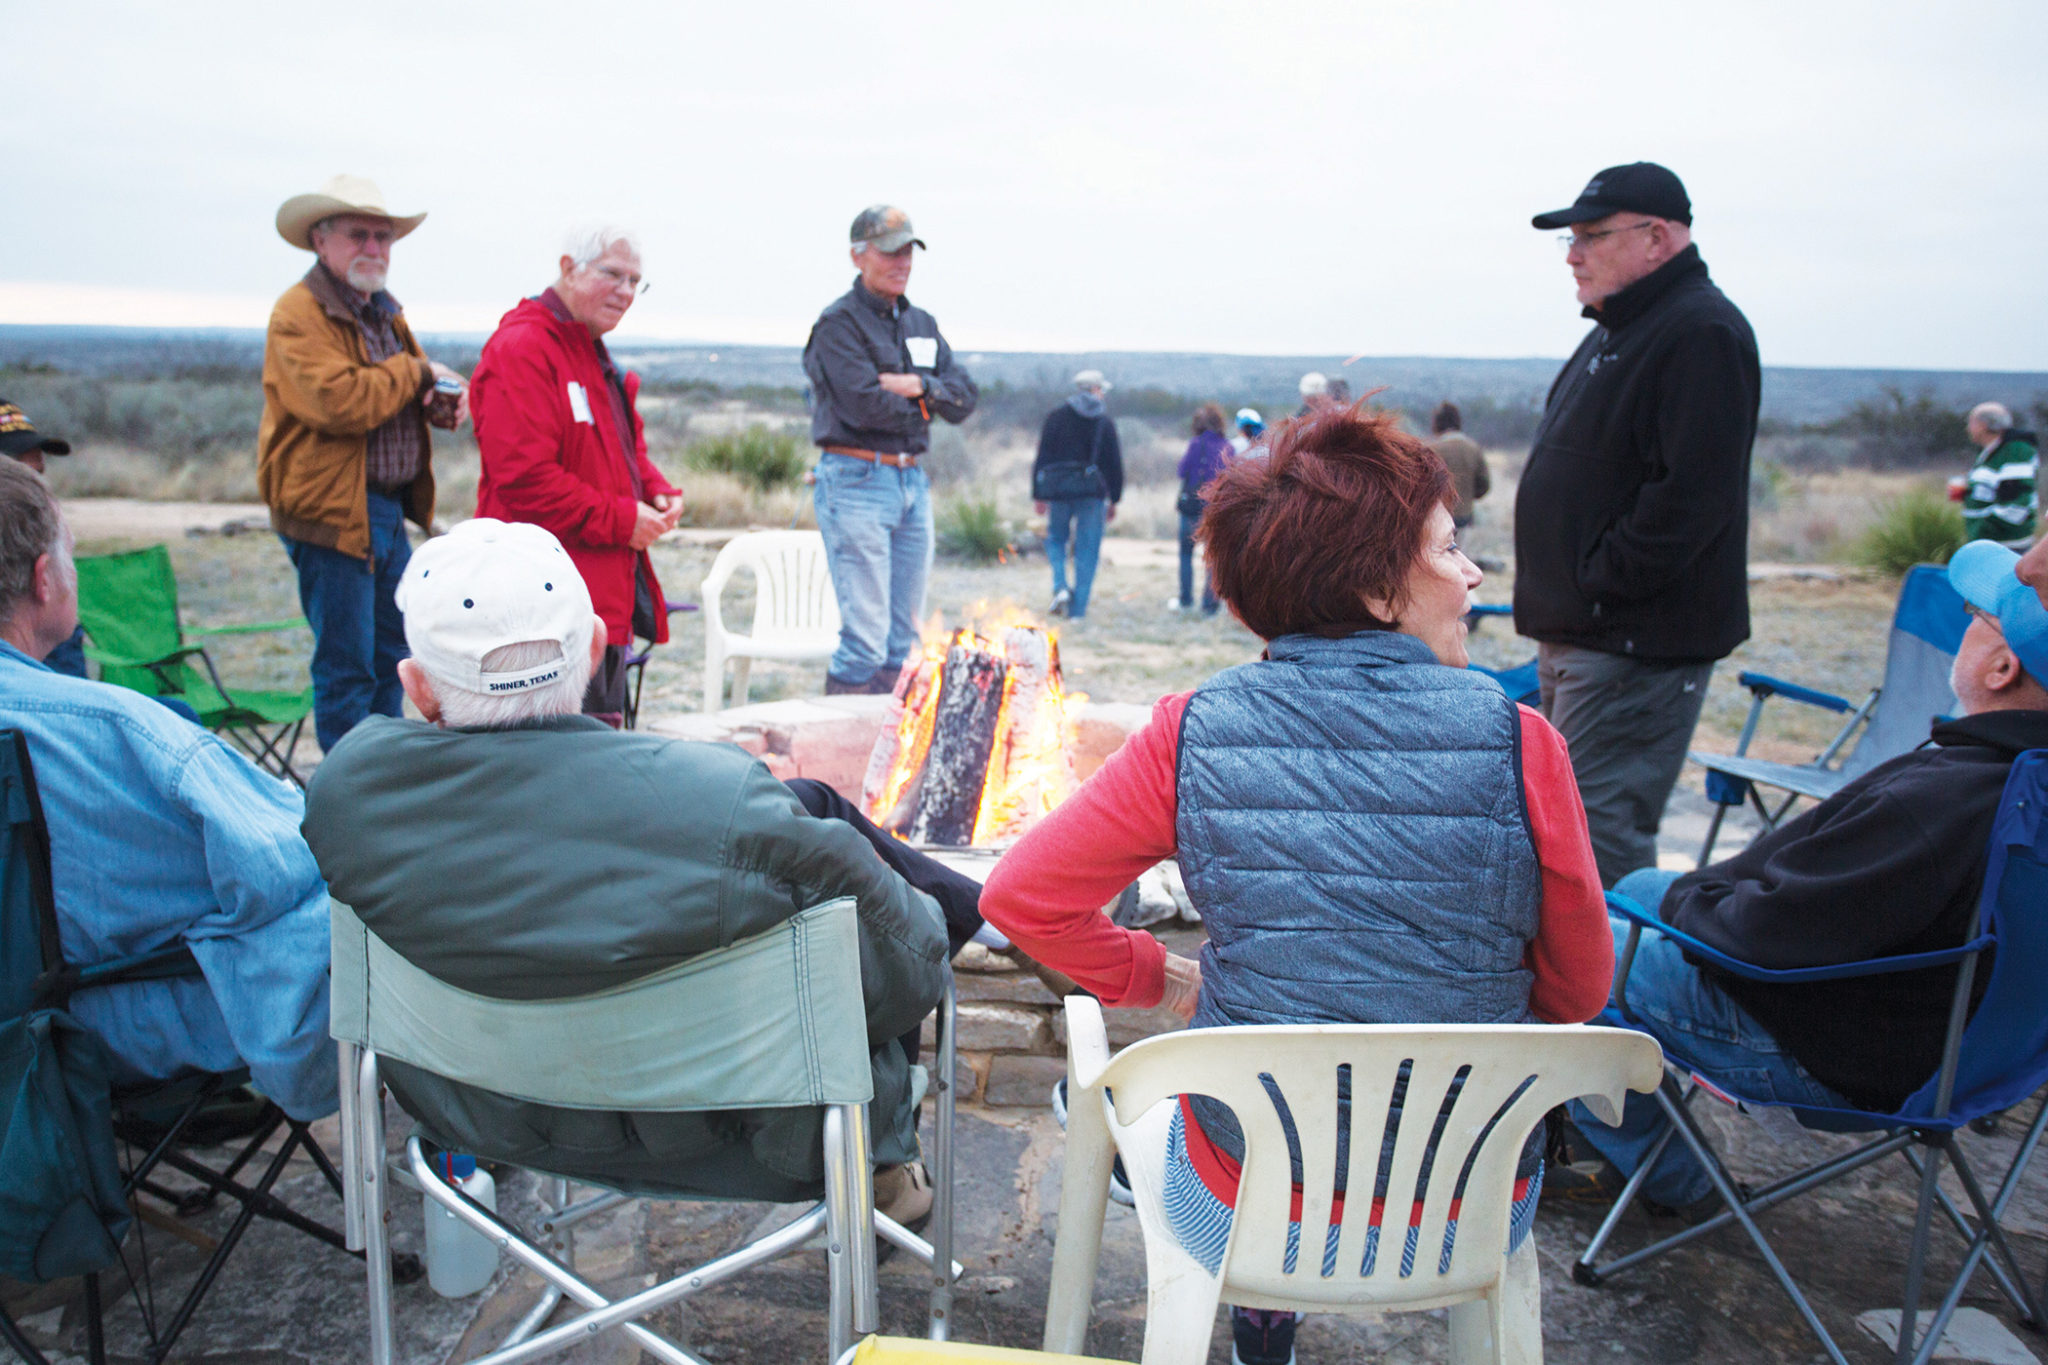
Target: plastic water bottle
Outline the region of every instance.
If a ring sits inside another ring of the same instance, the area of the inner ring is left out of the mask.
[[[425,1231],[424,1242],[427,1277],[431,1288],[443,1297],[458,1298],[475,1294],[487,1286],[498,1267],[498,1251],[492,1240],[462,1221],[456,1214],[423,1194]],[[495,1182],[489,1172],[479,1169],[474,1156],[444,1152],[433,1158],[437,1174],[481,1205],[495,1212]]]

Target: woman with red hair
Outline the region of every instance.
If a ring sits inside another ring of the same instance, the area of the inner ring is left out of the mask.
[[[1214,482],[1199,530],[1220,598],[1268,645],[1262,657],[1156,703],[1152,720],[999,863],[982,894],[980,912],[1024,951],[1114,1006],[1170,1006],[1198,1027],[1252,1024],[1586,1021],[1606,1003],[1614,949],[1584,817],[1562,738],[1534,711],[1511,702],[1489,677],[1467,668],[1464,615],[1481,574],[1455,544],[1449,473],[1436,453],[1386,415],[1342,407],[1290,422],[1273,441],[1270,459],[1233,463]],[[1172,1120],[1165,1187],[1169,1219],[1189,1253],[1216,1269],[1226,1245],[1244,1145],[1229,1108],[1189,1094]],[[1171,954],[1150,934],[1118,928],[1098,910],[1155,861],[1174,857],[1209,934],[1198,961]],[[1293,1315],[1232,1310],[1238,1359],[1248,1365],[1292,1360]],[[1517,1179],[1513,1245],[1525,1238],[1541,1183],[1540,1145],[1533,1134]]]

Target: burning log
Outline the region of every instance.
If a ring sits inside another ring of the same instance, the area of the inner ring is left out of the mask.
[[[909,835],[915,843],[967,845],[973,836],[1001,715],[1008,666],[1004,659],[988,651],[970,631],[960,631],[948,649],[940,679],[924,772],[922,796]]]
[[[863,784],[862,806],[880,826],[900,835],[908,829],[924,787],[922,781],[936,718],[935,698],[943,670],[942,658],[924,657],[904,669],[898,680],[889,716],[873,749]]]
[[[862,808],[881,826],[916,843],[947,845],[985,845],[1018,837],[1075,790],[1068,708],[1076,700],[1064,691],[1056,639],[1044,630],[1026,626],[1003,631],[999,642],[971,629],[956,630],[945,643],[933,642],[899,677],[889,719],[877,739],[862,786]]]

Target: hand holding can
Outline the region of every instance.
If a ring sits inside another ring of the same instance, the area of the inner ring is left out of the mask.
[[[1947,485],[1947,496],[1949,501],[1961,503],[1965,500],[1969,485],[1968,476],[1962,475],[1950,476]]]
[[[428,400],[426,414],[429,423],[438,428],[452,430],[459,426],[461,401],[466,387],[460,379],[444,375],[436,379]]]

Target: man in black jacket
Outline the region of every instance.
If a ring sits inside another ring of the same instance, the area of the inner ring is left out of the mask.
[[[923,247],[903,209],[877,204],[858,215],[851,226],[851,259],[860,273],[850,290],[822,311],[807,340],[803,360],[812,393],[812,439],[822,449],[815,471],[814,504],[842,620],[840,642],[828,665],[826,693],[890,692],[917,638],[934,543],[929,483],[921,466],[933,415],[957,424],[973,413],[979,391],[942,336],[933,317],[904,298],[915,249]]]
[[[1553,384],[1520,483],[1516,508],[1516,631],[1537,641],[1543,711],[1569,742],[1599,867],[1606,885],[1634,868],[1654,865],[1656,833],[1702,703],[1713,665],[1749,636],[1746,551],[1749,464],[1759,405],[1760,371],[1755,339],[1741,312],[1714,286],[1690,237],[1691,205],[1677,176],[1650,162],[1601,170],[1571,207],[1534,217],[1536,228],[1572,228],[1563,238],[1585,316],[1596,323]]]
[[[1778,971],[1952,948],[1964,941],[1983,888],[1991,827],[2011,766],[2019,754],[2048,744],[2048,610],[2015,575],[2016,555],[2005,547],[1978,541],[1956,554],[1948,574],[1974,613],[1951,674],[1962,718],[1934,725],[1929,745],[1882,764],[1733,857],[1685,876],[1646,868],[1623,879],[1618,891],[1654,908],[1661,920],[1742,961]],[[1720,1074],[1740,1077],[1752,1098],[1890,1113],[1896,1110],[1938,1070],[1957,969],[1952,967],[1789,985],[1751,981],[1689,959],[1675,941],[1646,930],[1625,985],[1637,1026]],[[1624,1176],[1638,1166],[1661,1126],[1649,1096],[1630,1095],[1621,1128],[1608,1128],[1577,1104],[1572,1115],[1587,1139]],[[1650,1200],[1680,1208],[1706,1198],[1712,1189],[1703,1169],[1674,1141],[1653,1168],[1643,1191]],[[1626,923],[1616,920],[1617,946],[1626,938]]]
[[[1045,417],[1032,472],[1034,511],[1048,518],[1046,546],[1052,567],[1053,593],[1048,614],[1081,619],[1086,613],[1105,525],[1114,520],[1124,484],[1120,440],[1114,421],[1107,415],[1104,395],[1112,386],[1100,370],[1086,368],[1074,376],[1075,392]],[[1073,582],[1070,590],[1067,578],[1067,546],[1073,545]]]

